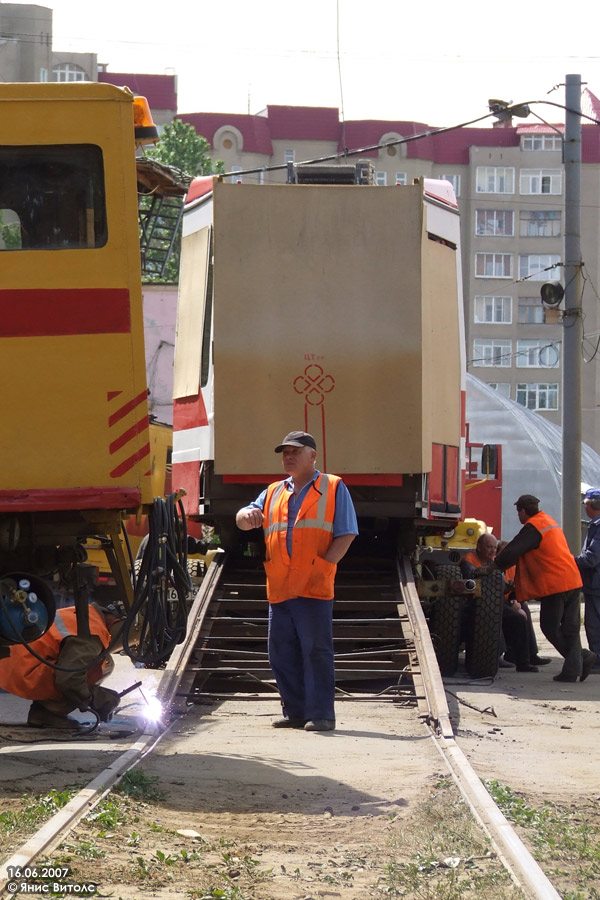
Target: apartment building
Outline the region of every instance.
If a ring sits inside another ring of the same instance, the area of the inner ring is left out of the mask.
[[[132,92],[146,97],[151,107],[155,123],[159,128],[175,118],[177,107],[177,78],[175,74],[109,73],[106,63],[98,63],[96,53],[77,53],[55,50],[53,44],[53,9],[33,4],[8,3],[0,1],[0,82],[57,82],[96,81],[129,87]]]
[[[34,4],[23,4],[0,2],[0,80],[4,82],[97,81],[97,54],[53,51],[52,41],[52,9]]]
[[[269,106],[258,115],[199,113],[179,116],[210,142],[213,159],[222,159],[231,179],[260,183],[286,181],[286,163],[325,158],[349,150],[363,150],[350,158],[371,160],[378,185],[392,189],[421,176],[447,179],[453,184],[461,210],[467,370],[508,397],[560,425],[562,407],[561,360],[563,325],[562,310],[543,307],[539,296],[544,281],[564,281],[564,169],[562,160],[563,124],[550,125],[505,121],[496,127],[459,129],[436,135],[434,127],[421,122],[361,120],[341,123],[337,108]],[[585,338],[583,348],[583,440],[600,452],[600,269],[598,255],[600,240],[600,133],[597,125],[583,125],[582,202],[583,301]],[[600,101],[586,88],[583,99],[584,112],[600,119]],[[334,164],[345,164],[343,155]]]

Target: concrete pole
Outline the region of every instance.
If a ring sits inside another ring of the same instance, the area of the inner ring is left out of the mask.
[[[582,349],[583,327],[581,300],[581,98],[581,75],[566,75],[566,106],[564,152],[565,184],[565,239],[564,276],[565,288],[562,359],[563,377],[562,404],[562,527],[571,551],[579,554],[581,547],[581,453],[582,431],[581,421],[582,393]]]

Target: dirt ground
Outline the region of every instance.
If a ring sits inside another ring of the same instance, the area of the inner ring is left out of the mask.
[[[277,701],[255,700],[195,707],[175,724],[140,766],[142,782],[138,797],[114,793],[53,852],[51,860],[71,867],[73,882],[99,881],[101,894],[128,900],[144,897],[174,900],[314,900],[327,897],[355,900],[383,897],[515,900],[520,897],[467,812],[435,746],[413,710],[383,702],[342,701],[337,704],[338,728],[333,734],[271,729],[270,722],[279,712]],[[445,682],[457,741],[481,779],[495,780],[521,793],[531,805],[552,801],[583,810],[592,830],[600,828],[600,791],[597,774],[600,739],[600,675],[591,675],[584,684],[562,684],[551,680],[561,667],[555,651],[540,640],[540,652],[553,660],[536,674],[519,674],[513,669],[502,669],[492,684],[473,683],[459,676]],[[13,760],[7,747],[1,760],[20,766],[14,780],[1,779],[0,811],[16,801],[25,783],[45,787],[72,783],[92,769],[94,756],[116,752],[112,747],[91,743],[77,753],[69,745],[58,755],[23,754]],[[562,875],[546,871],[563,896],[585,900],[599,895],[580,890],[576,875],[562,859]],[[18,844],[16,833],[3,848],[3,858]],[[531,834],[521,831],[535,856]]]

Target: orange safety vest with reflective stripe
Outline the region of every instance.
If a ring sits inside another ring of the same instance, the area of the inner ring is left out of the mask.
[[[309,488],[298,511],[292,533],[292,556],[287,551],[288,503],[290,494],[286,480],[268,486],[263,512],[264,518],[263,526],[266,546],[265,570],[267,577],[267,595],[269,602],[276,603],[300,596],[326,600],[334,599],[334,580],[337,566],[323,559],[333,540],[333,524],[335,512],[335,495],[340,476],[320,474]]]
[[[527,519],[527,524],[531,524],[540,532],[542,539],[538,548],[528,551],[518,558],[516,565],[515,587],[517,597],[521,602],[533,599],[539,599],[549,595],[582,587],[582,579],[563,532],[558,524],[546,512],[541,511]]]
[[[11,645],[10,656],[0,659],[0,688],[9,693],[30,700],[63,700],[63,694],[55,687],[54,670],[36,658],[23,645]],[[52,663],[57,662],[63,640],[68,636],[77,634],[77,628],[75,607],[66,607],[56,611],[54,623],[45,634],[30,645],[40,657]],[[98,637],[105,648],[109,645],[111,637],[102,614],[90,605],[89,610],[90,634]],[[100,678],[102,673],[100,664],[87,671],[87,684],[95,684]]]

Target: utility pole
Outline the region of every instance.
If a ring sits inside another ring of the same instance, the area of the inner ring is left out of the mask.
[[[581,547],[581,459],[582,427],[581,423],[582,379],[581,353],[583,333],[581,278],[581,84],[581,75],[566,75],[564,159],[565,177],[565,259],[564,263],[565,301],[563,326],[562,433],[562,526],[571,552],[579,554]]]

